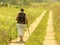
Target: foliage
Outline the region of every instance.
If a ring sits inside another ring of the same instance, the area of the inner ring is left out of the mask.
[[[17,35],[17,34],[16,30],[17,32],[16,27],[16,18],[17,14],[21,11],[20,10],[19,8],[9,8],[5,7],[7,8],[3,7],[5,8],[0,8],[1,12],[0,10],[0,43],[1,45],[6,44],[10,41],[10,37],[11,39],[15,39]],[[24,8],[27,15],[29,19],[29,24],[31,24],[41,13],[44,9],[41,9],[41,6],[40,8],[34,7],[36,8],[30,7],[32,8],[28,7],[28,9]],[[38,12],[38,16],[37,13],[37,12]],[[35,11],[37,10],[39,11]],[[40,10],[41,10],[41,11],[40,12]],[[3,39],[2,40],[2,38],[3,38]],[[3,41],[4,41],[4,42],[3,43]]]
[[[53,12],[54,10],[53,14],[54,26],[54,30],[56,35],[55,35],[57,42],[58,40],[59,45],[60,45],[60,7],[59,3],[57,3],[53,5]]]
[[[48,11],[45,16],[44,16],[42,20],[39,24],[37,28],[35,30],[31,35],[31,38],[28,39],[26,43],[26,45],[43,45],[43,41],[45,36],[47,24],[48,18]]]

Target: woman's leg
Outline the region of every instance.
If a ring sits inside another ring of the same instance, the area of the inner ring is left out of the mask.
[[[23,36],[20,36],[20,41],[23,41]]]

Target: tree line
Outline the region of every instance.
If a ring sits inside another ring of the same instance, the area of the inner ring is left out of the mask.
[[[37,3],[46,2],[51,2],[60,1],[60,0],[0,0],[0,5],[7,6],[8,4],[13,5],[20,5],[18,6],[25,5],[29,5],[31,1],[32,2],[39,2]]]

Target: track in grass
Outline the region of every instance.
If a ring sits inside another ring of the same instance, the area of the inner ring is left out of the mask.
[[[30,34],[35,30],[39,23],[42,19],[46,12],[46,9],[37,19],[33,22],[29,28],[30,32]],[[27,30],[24,35],[24,41],[26,41],[29,37],[28,30]],[[16,45],[15,43],[12,43],[14,42],[20,41],[19,40],[19,38],[16,40],[17,39],[13,40],[12,41],[13,42],[9,44],[10,45],[14,45],[12,44]],[[20,44],[23,45],[25,44]],[[18,44],[19,45],[19,42]]]
[[[18,8],[16,9],[16,8],[0,8],[1,11],[0,11],[0,32],[4,32],[4,33],[0,33],[0,44],[2,45],[3,43],[8,43],[10,38],[10,31],[11,31],[11,39],[13,39],[16,38],[16,20],[15,21],[17,14],[21,10],[19,9]],[[27,12],[25,8],[25,11],[26,11],[28,17],[29,17],[29,24],[31,24],[41,13],[44,9],[41,9],[41,8],[35,8],[34,9],[29,7],[29,9],[27,9]],[[5,41],[3,42],[2,37],[4,37],[4,39]],[[31,12],[30,10],[32,10]],[[36,10],[38,10],[37,12]],[[37,15],[37,13],[39,14]],[[4,35],[6,36],[4,37]],[[39,11],[40,10],[40,11]],[[5,33],[5,34],[4,33]]]
[[[55,36],[53,24],[53,19],[52,15],[53,17],[52,12],[51,10],[49,13],[49,18],[47,23],[48,25],[47,26],[45,38],[43,44],[44,45],[58,45],[57,40],[56,42]]]
[[[46,31],[47,24],[48,18],[49,17],[48,12],[47,12],[44,17],[43,17],[41,21],[35,30],[31,35],[31,38],[28,39],[26,43],[26,45],[43,45],[43,42]]]

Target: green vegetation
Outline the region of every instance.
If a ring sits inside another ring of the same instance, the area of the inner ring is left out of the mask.
[[[55,35],[56,39],[59,44],[60,45],[60,2],[54,2],[56,3],[51,3],[46,5],[45,8],[48,10],[52,10],[53,12],[53,22]]]
[[[0,8],[1,12],[0,10],[0,44],[3,45],[8,43],[11,37],[11,39],[12,39],[16,38],[17,34],[16,29],[16,17],[20,10],[19,8],[10,8],[2,7],[4,8]],[[29,7],[24,9],[26,10],[25,11],[27,15],[29,20],[29,24],[31,24],[41,13],[45,10],[41,7],[37,8],[38,7]],[[37,11],[36,12],[36,10],[37,10]]]
[[[9,43],[10,39],[11,37],[11,39],[15,39],[17,37],[16,24],[16,17],[20,10],[20,7],[24,7],[25,11],[26,15],[27,14],[29,22],[29,26],[32,22],[33,24],[33,22],[45,9],[48,10],[52,10],[53,12],[54,28],[54,30],[56,34],[55,37],[56,35],[56,39],[59,43],[60,45],[60,18],[59,20],[60,14],[60,4],[59,6],[60,2],[56,2],[56,1],[60,1],[60,0],[0,0],[0,45],[7,45]],[[26,43],[26,45],[42,45],[42,43],[44,39],[45,34],[45,30],[47,26],[48,15],[48,11],[46,14],[46,17],[45,15],[41,22],[33,33],[32,32],[31,38],[28,39]],[[46,1],[47,3],[45,3]],[[42,4],[42,2],[43,2],[43,3]],[[49,2],[50,3],[48,3],[48,2]],[[52,2],[53,2],[53,3],[52,4]],[[10,9],[10,7],[11,7],[11,8]],[[33,43],[32,44],[32,42],[33,42]]]
[[[39,3],[45,2],[43,3],[49,2],[53,2],[60,1],[60,0],[0,0],[0,5],[5,6],[9,6],[9,4],[11,8],[11,5],[21,6],[24,5],[30,5],[32,1],[34,3],[36,3],[34,2]]]
[[[48,12],[47,12],[45,16],[44,16],[42,20],[34,32],[32,33],[31,38],[28,39],[26,43],[26,45],[43,45],[43,41],[45,36],[47,24],[48,18],[49,17]]]
[[[56,37],[57,42],[58,40],[59,45],[60,45],[60,4],[59,6],[60,3],[57,3],[52,6],[53,10],[53,17],[54,25],[54,29],[56,36],[55,34]]]

